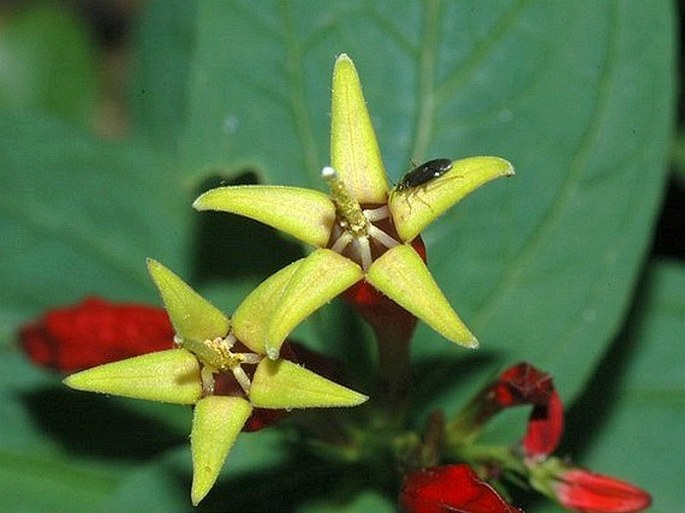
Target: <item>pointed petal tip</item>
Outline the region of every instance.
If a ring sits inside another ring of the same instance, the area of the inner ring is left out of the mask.
[[[480,345],[478,339],[470,331],[467,326],[460,321],[459,323],[453,326],[454,331],[450,333],[445,333],[444,336],[452,342],[466,349],[477,350]]]
[[[209,491],[209,489],[205,490],[197,490],[195,486],[191,486],[191,502],[194,507],[197,507],[201,501],[202,501]]]
[[[198,211],[202,211],[203,210],[202,205],[203,207],[202,197],[205,195],[203,194],[196,198],[193,202],[191,206],[192,206],[192,208]]]
[[[253,378],[249,396],[254,407],[272,409],[321,408],[330,407],[350,407],[357,406],[368,400],[367,396],[332,381],[288,360],[280,360],[276,362],[264,359],[258,366]]]
[[[191,500],[195,506],[204,498],[213,487],[238,436],[253,410],[249,402],[239,397],[221,396],[209,396],[201,399],[196,405],[193,418],[193,426],[191,432],[191,446],[193,465],[193,478],[191,488]]]
[[[344,53],[340,53],[336,58],[336,64],[343,62],[346,62],[353,63],[352,59],[350,58],[348,54]]]
[[[461,344],[465,347],[469,349],[475,349],[473,350],[479,349],[479,341],[474,337]]]
[[[503,172],[502,174],[505,176],[510,177],[515,175],[516,174],[515,169],[512,163],[506,159],[502,159],[507,166]]]
[[[195,356],[184,349],[172,349],[164,351],[153,352],[123,360],[104,364],[77,372],[63,379],[63,383],[71,389],[138,399],[178,404],[195,404],[200,397],[202,389],[199,364]]]
[[[267,347],[266,349],[266,353],[269,359],[273,361],[274,361],[278,360],[280,353],[279,348],[271,347]]]
[[[73,377],[74,376],[73,374],[66,377],[61,381],[63,385],[64,385],[75,390],[79,390],[79,389],[75,384]]]
[[[389,199],[389,208],[400,238],[405,241],[412,240],[430,224],[465,197],[485,184],[500,177],[510,177],[515,174],[514,167],[508,160],[493,156],[478,156],[454,160],[449,171],[421,186],[402,191],[393,190]]]

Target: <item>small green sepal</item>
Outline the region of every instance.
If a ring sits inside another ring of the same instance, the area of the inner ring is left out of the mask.
[[[192,207],[199,211],[214,210],[238,214],[261,222],[289,234],[303,242],[316,246],[325,246],[328,241],[335,218],[335,206],[327,195],[315,190],[282,186],[243,185],[222,187],[207,191],[197,198]]]
[[[388,201],[388,205],[399,236],[405,241],[411,241],[432,222],[450,208],[476,189],[495,178],[514,175],[514,169],[510,162],[498,157],[480,156],[453,161],[451,169],[441,176],[433,179],[422,185],[401,191],[393,190]]]
[[[194,404],[200,399],[202,388],[200,373],[200,366],[196,357],[186,349],[174,349],[165,351],[155,352],[99,366],[73,374],[63,380],[64,384],[74,389],[140,399],[180,404]]]
[[[450,341],[469,348],[476,348],[478,344],[477,340],[450,305],[421,258],[410,245],[399,245],[390,249],[372,264],[366,276],[366,281],[408,311],[425,322],[431,327]]]
[[[195,291],[179,277],[160,263],[152,259],[148,259],[147,263],[149,272],[159,291],[176,333],[184,339],[197,341],[212,340],[218,337],[224,337],[228,332],[231,323],[226,315]]]
[[[281,293],[281,299],[272,312],[265,341],[266,354],[272,359],[277,359],[283,342],[290,332],[301,322],[319,308],[330,301],[352,285],[363,278],[363,270],[351,260],[329,249],[317,249],[302,261]]]
[[[193,464],[193,479],[191,489],[191,496],[192,504],[196,506],[207,494],[213,486],[224,464],[225,460],[237,437],[252,412],[253,408],[249,402],[239,397],[219,396],[211,396],[200,399],[195,408],[191,436],[191,445]]]
[[[331,165],[340,175],[354,198],[361,204],[378,204],[385,203],[387,197],[388,183],[373,125],[363,95],[361,85],[354,63],[346,54],[341,54],[336,60],[333,73],[331,119]]]
[[[300,259],[290,264],[265,280],[244,299],[234,313],[232,321],[233,332],[238,340],[257,353],[265,355],[266,351],[264,344],[268,326],[274,310],[280,303],[284,289],[304,259]]]
[[[347,407],[354,406],[364,403],[368,397],[327,379],[294,363],[287,360],[273,361],[265,358],[258,365],[253,378],[249,396],[250,400],[255,407],[275,409],[309,408],[316,407]]]

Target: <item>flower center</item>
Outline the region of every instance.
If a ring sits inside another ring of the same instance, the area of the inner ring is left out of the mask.
[[[230,332],[224,337],[220,337],[210,340],[196,341],[183,339],[177,336],[175,340],[177,344],[194,353],[203,366],[201,373],[203,389],[203,396],[213,395],[216,388],[215,374],[231,372],[245,394],[249,394],[251,379],[241,365],[256,365],[263,359],[263,355],[250,352],[232,352],[237,340],[235,336]]]
[[[364,271],[368,270],[374,258],[377,258],[388,249],[401,243],[395,231],[387,205],[377,205],[364,208],[358,202],[349,192],[344,182],[332,167],[325,167],[322,171],[322,177],[329,185],[331,192],[331,197],[336,206],[336,220],[328,246],[335,251],[357,262]]]

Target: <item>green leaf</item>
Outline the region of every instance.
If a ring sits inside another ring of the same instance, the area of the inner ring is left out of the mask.
[[[259,170],[270,183],[320,186],[319,171],[328,159],[329,84],[334,55],[346,52],[356,63],[390,177],[400,177],[412,159],[498,155],[512,162],[518,172],[515,179],[491,183],[451,210],[425,232],[429,263],[446,295],[478,337],[490,363],[478,371],[481,377],[521,357],[553,372],[566,398],[578,393],[621,322],[645,252],[662,190],[673,108],[673,12],[669,1],[638,3],[628,1],[594,4],[531,2],[406,3],[391,10],[381,2],[329,2],[313,11],[307,3],[247,2],[201,4],[197,16],[198,38],[190,88],[190,110],[183,148],[187,169],[234,169],[247,164]],[[438,337],[420,328],[415,353],[426,362],[459,358],[454,350],[441,345]],[[444,385],[450,369],[444,368],[431,373],[429,387]]]
[[[53,6],[32,8],[14,13],[3,24],[3,29],[0,33],[0,54],[3,63],[0,67],[0,109],[31,109],[44,112],[82,125],[93,124],[96,103],[99,99],[99,80],[93,43],[83,22],[70,10]]]
[[[365,491],[353,497],[348,496],[346,502],[330,500],[319,500],[308,504],[297,510],[297,513],[365,513],[369,512],[380,513],[396,513],[397,509],[396,505],[388,500],[388,498],[377,492],[369,491]]]
[[[122,511],[143,511],[147,513],[187,513],[191,511],[188,492],[191,482],[191,448],[186,445],[169,451],[161,457],[144,464],[129,472],[115,493],[103,503],[96,513],[118,513]],[[245,475],[256,475],[282,463],[288,455],[287,446],[287,438],[282,431],[272,430],[264,430],[256,433],[245,433],[238,437],[231,451],[228,463],[224,465],[213,491],[204,500],[197,511],[247,511],[254,510],[254,500],[249,499],[250,495],[260,497],[267,504],[275,502],[273,497],[264,497],[261,487],[250,486],[244,489],[238,480]],[[228,498],[240,504],[242,496],[249,497],[242,500],[242,507],[228,508],[223,506]],[[267,511],[263,507],[257,511]]]
[[[0,183],[0,238],[12,243],[4,247],[0,275],[3,286],[0,292],[0,332],[5,334],[4,342],[20,322],[48,307],[76,302],[86,295],[95,293],[113,300],[158,302],[153,285],[146,272],[144,259],[152,254],[181,272],[185,270],[182,249],[188,241],[188,216],[192,210],[182,191],[164,178],[170,167],[169,162],[133,146],[105,143],[58,121],[18,115],[0,117]]]
[[[310,2],[176,2],[149,3],[138,31],[137,78],[132,89],[136,144],[108,144],[53,120],[14,116],[0,118],[0,240],[11,241],[1,252],[0,332],[5,346],[19,323],[50,305],[74,301],[92,291],[119,300],[155,300],[154,290],[145,273],[144,258],[151,255],[187,277],[199,252],[205,258],[218,243],[226,247],[224,269],[244,258],[243,241],[219,236],[211,244],[191,246],[192,188],[202,170],[224,175],[250,169],[270,184],[323,187],[318,174],[329,159],[330,79],[335,56],[345,52],[355,61],[389,178],[397,179],[416,161],[495,154],[513,162],[518,176],[487,185],[452,209],[425,232],[429,266],[448,299],[481,342],[482,349],[470,359],[422,325],[413,350],[419,362],[415,393],[426,409],[439,404],[454,412],[460,399],[482,384],[489,372],[523,358],[552,372],[566,400],[580,391],[622,322],[642,262],[661,195],[674,101],[674,16],[672,2],[620,0],[596,3],[527,1],[391,3],[365,0],[333,1],[314,6]],[[31,379],[22,391],[14,389],[7,419],[24,421],[3,424],[3,439],[21,445],[25,459],[45,448],[60,463],[73,461],[51,432],[39,429],[26,415],[23,394],[39,391],[44,382]],[[646,435],[620,446],[626,459],[642,443],[661,455],[677,443],[671,415],[661,412],[654,422],[672,428],[661,433],[647,416]],[[319,344],[363,345],[343,314],[334,324],[317,324]],[[176,471],[159,486],[168,493],[159,499],[151,488],[132,486],[138,502],[162,504],[181,493]],[[71,497],[28,492],[26,498],[53,511],[92,510],[84,501],[69,509]],[[663,511],[673,510],[674,469],[648,465],[666,496]],[[650,483],[601,463],[590,462],[597,471],[617,473],[649,488]],[[238,453],[243,436],[233,449],[231,467],[250,459],[252,453]],[[85,481],[79,493],[107,495]],[[14,481],[1,488],[17,500]],[[234,276],[242,291],[249,277]],[[263,497],[262,489],[236,498]],[[133,511],[129,497],[116,496]],[[112,460],[107,468],[117,474],[118,464]],[[610,443],[608,433],[596,447]]]
[[[593,382],[585,400],[580,402],[573,410],[575,422],[569,426],[568,436],[587,449],[587,453],[576,457],[577,461],[597,472],[616,476],[636,484],[652,494],[654,500],[650,513],[665,513],[676,510],[685,503],[685,492],[678,479],[685,459],[685,447],[680,436],[685,420],[685,376],[683,372],[685,328],[685,269],[681,263],[669,262],[658,262],[650,266],[641,288],[640,299],[626,328],[599,369],[597,379]],[[598,428],[587,432],[582,429],[589,424]]]
[[[437,86],[438,104],[430,154],[446,152],[455,147],[469,154],[492,152],[511,160],[518,172],[515,178],[490,184],[450,211],[425,234],[429,265],[466,323],[472,327],[491,363],[486,369],[500,368],[523,358],[552,373],[563,396],[568,399],[579,393],[622,323],[648,246],[663,188],[673,109],[673,31],[672,6],[667,2],[640,3],[621,1],[598,4],[516,3],[492,13],[493,26],[480,42],[469,43]],[[532,33],[526,32],[530,22],[537,26]],[[445,373],[431,373],[437,379],[445,379]],[[648,34],[643,29],[646,25],[655,29]],[[443,404],[455,404],[450,396]],[[459,34],[459,22],[452,28]]]
[[[2,350],[0,354],[0,416],[2,423],[0,434],[0,501],[5,509],[27,513],[89,511],[113,492],[131,465],[123,462],[114,465],[84,452],[70,453],[60,443],[58,422],[46,423],[47,416],[41,417],[53,405],[43,403],[51,396],[48,392],[62,386],[57,379],[33,367],[17,354]],[[58,407],[61,415],[73,414],[74,403],[61,402]],[[79,432],[79,425],[71,425],[71,432]],[[88,440],[92,443],[95,436],[91,435]]]
[[[129,99],[132,109],[134,138],[143,138],[155,147],[165,151],[176,152],[180,136],[183,132],[188,111],[188,84],[197,31],[195,20],[198,3],[184,0],[154,0],[147,3],[140,16],[139,23],[134,26],[134,40],[137,44],[134,49],[135,67],[129,90]]]

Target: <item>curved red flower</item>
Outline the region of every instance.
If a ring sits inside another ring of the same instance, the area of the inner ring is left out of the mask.
[[[491,485],[480,479],[474,471],[466,464],[455,464],[416,470],[406,475],[404,481],[400,495],[400,504],[406,513],[446,513],[450,512],[467,513],[524,513],[522,510],[506,502]]]
[[[75,306],[49,310],[42,317],[22,327],[20,331],[21,346],[33,363],[64,372],[72,372],[150,352],[173,348],[174,331],[165,309],[134,303],[115,303],[96,297],[88,297]]]
[[[494,415],[507,408],[523,405],[532,405],[533,409],[530,416],[526,434],[522,442],[523,451],[527,457],[542,458],[552,453],[556,448],[562,436],[564,423],[564,414],[562,401],[554,386],[552,376],[526,362],[521,362],[507,369],[492,383],[479,393],[475,400],[476,405],[474,423],[478,429]]]
[[[564,418],[563,404],[559,395],[554,389],[550,395],[546,403],[534,406],[528,421],[527,431],[522,442],[522,446],[524,453],[527,457],[536,459],[543,458],[554,452],[560,441],[563,432]]]
[[[651,496],[643,490],[631,484],[613,477],[598,474],[579,468],[572,468],[557,476],[554,488],[557,499],[563,506],[585,513],[636,513],[649,507],[651,503]]]
[[[540,370],[525,361],[506,369],[490,387],[492,400],[498,407],[503,408],[526,404],[545,405],[554,391],[553,381],[550,374]]]

